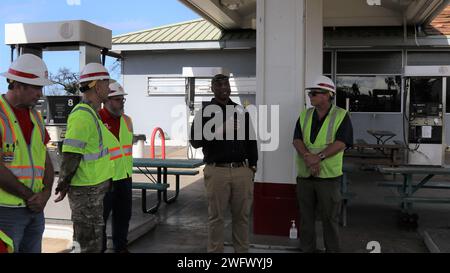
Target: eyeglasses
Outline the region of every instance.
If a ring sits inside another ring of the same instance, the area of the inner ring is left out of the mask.
[[[308,92],[308,96],[311,97],[313,97],[319,94],[326,94],[329,92],[325,91],[314,91],[316,90]]]
[[[109,99],[117,102],[121,102],[125,103],[126,102],[126,98],[116,98],[112,99]]]

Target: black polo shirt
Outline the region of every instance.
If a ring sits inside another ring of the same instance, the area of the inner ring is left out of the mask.
[[[335,140],[345,143],[347,147],[353,147],[353,129],[351,121],[348,112],[338,129],[336,135]],[[327,113],[320,121],[319,116],[316,110],[314,110],[312,123],[311,134],[310,139],[311,143],[314,143],[324,122],[330,111],[331,107]],[[303,137],[302,130],[300,123],[300,117],[296,123],[294,135],[294,140],[299,139],[303,141]]]
[[[237,140],[237,137],[233,140],[225,140],[225,132],[222,140],[212,139],[214,140],[206,140],[202,132],[196,135],[201,135],[203,139],[194,139],[195,133],[195,120],[200,120],[196,117],[191,127],[190,142],[194,148],[203,148],[204,160],[205,163],[220,163],[243,162],[247,159],[250,166],[256,166],[258,158],[257,142],[256,139],[251,139],[251,135],[250,131],[254,131],[248,112],[245,112],[245,140]],[[197,115],[201,115],[205,107],[212,104],[219,106],[223,114],[223,121],[225,124],[226,114],[225,116],[226,106],[220,104],[214,98],[210,103],[205,105]],[[211,117],[204,117],[201,119],[202,123],[202,130],[207,122],[216,116],[213,113]],[[236,107],[238,105],[229,99],[228,105]],[[215,126],[211,129],[215,132]]]

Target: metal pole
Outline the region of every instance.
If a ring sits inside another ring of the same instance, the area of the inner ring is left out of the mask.
[[[14,60],[14,56],[15,46],[13,45],[11,45],[11,64]]]

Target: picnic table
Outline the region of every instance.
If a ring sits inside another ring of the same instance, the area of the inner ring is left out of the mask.
[[[417,221],[418,216],[413,214],[412,213],[412,207],[413,203],[450,203],[450,198],[446,198],[431,196],[429,197],[415,196],[415,193],[421,189],[436,189],[440,190],[445,189],[450,189],[450,181],[446,177],[446,181],[434,182],[429,181],[436,175],[442,175],[446,176],[450,175],[450,167],[439,167],[417,166],[409,166],[391,167],[378,167],[378,171],[383,174],[399,174],[403,176],[403,182],[388,181],[379,183],[378,186],[393,187],[398,189],[399,196],[390,196],[386,197],[386,200],[391,201],[399,201],[401,206],[402,213],[407,214],[406,221]],[[422,175],[423,177],[419,183],[413,183],[413,175]]]
[[[396,134],[390,131],[369,130],[367,130],[367,134],[368,133],[377,139],[377,144],[380,144],[385,145],[387,141],[391,139],[396,136]]]
[[[350,156],[360,157],[364,158],[369,156],[373,158],[379,157],[386,158],[390,161],[388,165],[395,166],[400,165],[399,157],[404,149],[406,149],[406,145],[402,143],[394,141],[394,144],[374,144],[368,143],[358,138],[353,146],[359,154],[351,154]],[[378,153],[372,154],[368,154],[363,151],[378,151]]]
[[[140,158],[133,158],[133,173],[138,174],[142,174],[147,177],[148,181],[142,182],[133,182],[133,189],[142,189],[142,209],[144,213],[156,213],[163,199],[166,204],[173,203],[179,195],[180,181],[180,176],[185,175],[195,175],[199,173],[199,171],[195,169],[205,164],[202,160],[192,159],[162,159]],[[147,210],[147,190],[157,190],[157,204],[151,208]],[[168,199],[167,190],[169,187],[167,176],[170,175],[176,175],[176,182],[175,195]],[[156,174],[156,178],[152,175]]]

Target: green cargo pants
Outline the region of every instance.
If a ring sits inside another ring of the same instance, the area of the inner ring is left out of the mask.
[[[316,251],[316,233],[315,229],[316,213],[318,213],[322,221],[325,246],[327,252],[340,252],[339,223],[339,212],[341,199],[340,186],[341,177],[324,179],[322,178],[301,178],[297,177],[297,198],[299,206],[299,217],[300,221],[299,230],[300,248],[305,252],[312,252]]]

